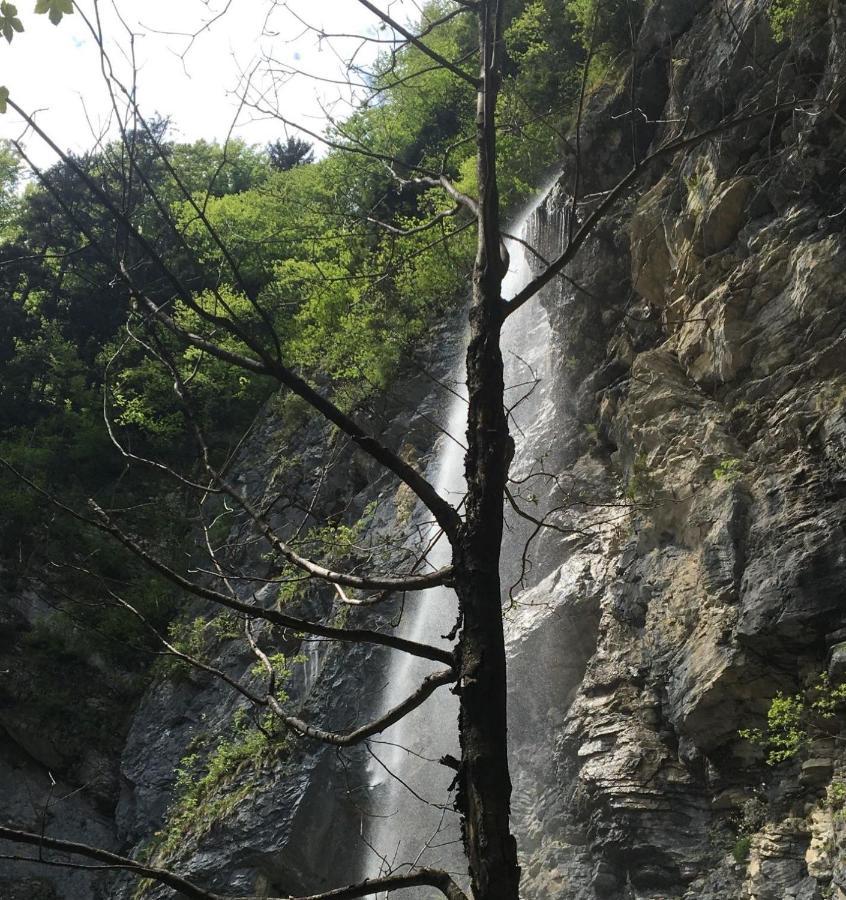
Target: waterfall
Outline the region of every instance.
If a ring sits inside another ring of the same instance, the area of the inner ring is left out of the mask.
[[[407,873],[411,867],[427,865],[447,869],[463,887],[467,886],[466,861],[461,843],[458,815],[452,810],[449,790],[454,773],[437,761],[446,753],[458,757],[457,699],[443,687],[419,708],[374,740],[367,771],[375,810],[364,835],[367,845],[363,876],[372,877],[389,869]],[[512,468],[524,477],[533,473],[547,437],[542,426],[550,399],[549,323],[539,303],[531,301],[506,322],[502,338],[505,369],[506,399],[516,450]],[[467,406],[463,353],[454,370],[455,389],[444,417],[445,434],[440,440],[427,476],[440,495],[459,505],[465,490],[463,471]],[[415,640],[447,646],[445,637],[455,625],[458,605],[453,590],[437,588],[409,597],[398,632]],[[434,666],[407,654],[393,653],[380,706],[384,711],[407,697]],[[506,592],[523,568],[521,547],[528,535],[527,523],[507,514],[503,554],[503,584]],[[503,297],[513,297],[528,281],[532,274],[524,247],[513,239],[509,244],[510,266],[503,283]],[[529,220],[555,182],[557,175],[507,230],[527,240]],[[436,569],[449,563],[449,544],[443,536],[427,555],[429,564]],[[412,897],[435,896],[429,888],[410,892]]]

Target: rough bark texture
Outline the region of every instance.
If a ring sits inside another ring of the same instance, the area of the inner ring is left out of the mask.
[[[509,434],[504,402],[503,360],[500,345],[502,318],[501,284],[505,269],[500,249],[499,204],[496,175],[496,101],[500,81],[502,12],[498,0],[482,3],[480,15],[481,85],[477,106],[478,243],[470,315],[470,337],[466,360],[468,403],[465,521],[453,550],[461,618],[459,684],[461,761],[458,802],[474,897],[490,900],[515,900],[519,895],[519,869],[509,820],[511,788],[507,749],[507,697],[500,575],[500,552],[503,529],[503,491],[507,477]]]

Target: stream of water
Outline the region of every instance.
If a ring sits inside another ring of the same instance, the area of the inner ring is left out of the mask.
[[[362,874],[371,877],[389,870],[408,871],[410,867],[429,865],[447,869],[463,887],[467,885],[466,862],[461,844],[458,815],[452,810],[450,788],[454,772],[437,762],[444,754],[459,755],[457,733],[457,699],[443,687],[419,708],[373,741],[368,773],[375,811],[364,839],[369,843]],[[548,440],[551,371],[548,320],[538,302],[528,303],[506,322],[502,339],[505,369],[506,398],[516,450],[511,472],[530,473]],[[467,406],[463,355],[455,366],[454,387],[442,421],[446,433],[440,440],[427,476],[440,495],[459,505],[465,489],[463,470]],[[409,598],[398,633],[418,641],[448,646],[444,636],[454,627],[458,608],[453,590],[439,587]],[[381,704],[384,711],[411,694],[434,665],[406,654],[394,653],[391,658]],[[527,535],[527,523],[507,514],[502,571],[505,591],[516,581],[523,567],[522,549]],[[510,299],[532,277],[525,249],[519,242],[509,241],[510,267],[503,283],[503,296]],[[554,180],[510,227],[510,233],[529,239],[526,225],[552,185]],[[432,569],[449,563],[449,544],[442,537],[427,555]],[[428,897],[433,892],[422,888],[403,897]]]

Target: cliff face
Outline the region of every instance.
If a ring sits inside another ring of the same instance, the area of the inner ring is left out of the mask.
[[[39,635],[38,626],[51,612],[49,591],[35,588],[22,593],[13,589],[0,591],[0,809],[4,818],[37,832],[45,822],[56,837],[81,840],[112,850],[116,845],[113,810],[117,776],[116,760],[122,749],[120,704],[126,696],[123,673],[109,672],[110,685],[96,700],[79,694],[79,685],[106,678],[108,668],[102,660],[67,659],[45,631]],[[0,896],[9,900],[86,900],[91,896],[92,882],[89,873],[69,871],[58,874],[41,866],[11,862],[0,865]],[[96,730],[91,724],[108,720],[111,726]],[[56,722],[55,728],[45,731],[44,719]],[[39,636],[45,646],[38,647]]]
[[[751,103],[779,108],[651,164],[562,278],[543,295],[550,373],[538,446],[545,445],[541,487],[562,531],[539,535],[531,577],[508,612],[515,822],[526,898],[762,900],[846,898],[846,823],[839,807],[846,792],[846,754],[838,737],[812,734],[791,759],[773,768],[739,730],[761,727],[775,692],[799,693],[827,670],[836,681],[846,673],[846,237],[846,111],[841,100],[846,76],[846,13],[841,2],[811,4],[806,35],[788,49],[773,42],[761,0],[712,3],[654,0],[638,37],[635,74],[639,107],[632,116],[628,78],[589,97],[582,130],[582,194],[606,191],[630,166],[632,145],[645,155],[685,121],[703,129]],[[363,758],[299,742],[281,757],[246,764],[232,772],[225,787],[237,800],[187,828],[167,858],[211,888],[294,893],[320,890],[361,875],[366,851],[358,837],[371,796]],[[123,753],[117,823],[122,844],[133,847],[162,826],[182,760],[230,733],[240,702],[217,684],[193,676],[157,681],[138,710]],[[311,425],[292,442],[279,417],[269,413],[239,458],[239,478],[251,496],[266,502],[298,485],[306,502],[316,489],[322,514],[376,507],[369,540],[389,534],[410,516],[410,501],[392,482]],[[312,647],[290,681],[292,698],[321,723],[343,728],[378,706],[381,653]],[[372,419],[387,441],[422,463],[431,451],[445,391],[420,374],[408,377]],[[574,159],[568,159],[563,178],[531,220],[529,236],[547,259],[562,247]],[[216,663],[232,676],[247,676],[255,658],[238,641],[219,640]],[[458,352],[459,324],[448,327],[426,363],[443,379]],[[303,611],[328,617],[332,598],[315,591],[299,598]],[[246,543],[240,563],[260,572],[264,547]],[[539,451],[518,449],[514,472],[531,472]],[[132,897],[129,883],[90,889],[109,897]],[[290,509],[275,518],[284,533],[300,520]],[[821,100],[816,112],[792,100]],[[362,613],[357,622],[387,624]],[[287,652],[303,650],[291,636]]]
[[[828,668],[834,680],[842,677],[845,560],[844,549],[844,274],[846,266],[842,172],[846,127],[835,106],[818,116],[790,108],[704,142],[648,173],[646,189],[632,194],[544,301],[554,332],[561,404],[576,426],[568,472],[595,488],[620,483],[631,505],[626,511],[573,510],[573,521],[599,535],[572,553],[539,588],[555,612],[541,624],[515,619],[511,649],[522,678],[542,677],[530,660],[543,659],[558,687],[553,709],[541,702],[533,726],[548,737],[549,756],[533,779],[545,785],[541,805],[517,804],[519,826],[530,833],[524,842],[526,896],[602,897],[809,898],[846,896],[846,825],[837,810],[846,764],[840,740],[822,735],[776,769],[764,764],[761,751],[737,733],[761,724],[776,691],[794,695]],[[787,53],[770,42],[762,4],[747,2],[721,6],[656,3],[649,9],[640,39],[637,77],[652,86],[644,115],[660,123],[637,128],[654,147],[684,118],[703,128],[755,97],[842,97],[846,35],[841,4],[815,8],[815,35]],[[586,125],[588,191],[608,189],[623,170],[627,133],[610,127],[629,106],[624,89],[592,100]],[[560,244],[564,192],[551,195],[534,224],[541,251],[552,254]],[[519,769],[531,746],[521,747],[516,729],[517,784],[531,797],[532,784]],[[777,90],[761,73],[782,79]]]

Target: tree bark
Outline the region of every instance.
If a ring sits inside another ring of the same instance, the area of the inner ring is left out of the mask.
[[[455,584],[462,614],[459,671],[461,761],[458,804],[462,815],[463,838],[470,868],[473,896],[479,900],[518,900],[520,871],[515,842],[509,827],[511,787],[507,755],[506,672],[499,565],[503,526],[503,508],[510,440],[504,402],[504,380],[500,336],[505,313],[500,288],[507,266],[502,256],[496,169],[495,109],[500,79],[502,13],[499,0],[487,0],[480,10],[481,84],[477,109],[478,192],[478,240],[470,318],[470,338],[466,361],[469,406],[465,466],[467,489],[465,520],[454,548]]]

